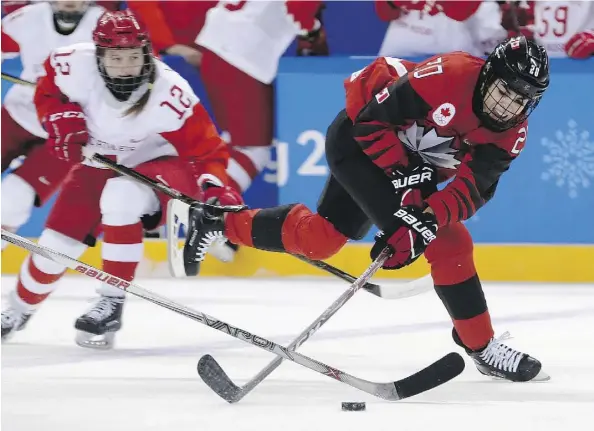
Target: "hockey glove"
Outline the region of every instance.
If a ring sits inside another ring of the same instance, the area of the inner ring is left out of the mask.
[[[83,146],[87,144],[88,138],[85,116],[80,106],[76,103],[65,103],[53,112],[47,114],[42,120],[42,124],[49,136],[46,142],[46,146],[53,155],[61,160],[77,163],[81,162],[83,158],[82,152]]]
[[[582,32],[578,33],[571,37],[565,46],[565,50],[568,56],[568,57],[576,59],[585,59],[594,56],[594,30],[589,30]]]
[[[389,270],[402,268],[414,262],[417,258],[423,254],[428,244],[436,238],[437,226],[437,222],[436,218],[432,213],[424,212],[421,207],[413,205],[408,205],[400,208],[394,214],[395,220],[391,227],[383,232],[380,231],[375,238],[375,243],[372,248],[370,255],[374,261],[385,247],[389,247],[392,251],[392,255],[384,264],[383,268]]]
[[[219,186],[209,182],[205,182],[202,186],[203,190],[203,201],[213,205],[220,205],[224,206],[231,205],[242,205],[243,201],[242,196],[233,188],[229,186]]]

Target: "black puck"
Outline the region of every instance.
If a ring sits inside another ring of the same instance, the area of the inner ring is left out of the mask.
[[[342,410],[345,411],[364,411],[366,410],[366,406],[365,402],[342,402]]]

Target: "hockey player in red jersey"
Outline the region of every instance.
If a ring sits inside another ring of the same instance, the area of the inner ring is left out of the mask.
[[[452,319],[454,340],[468,352],[481,373],[514,381],[547,380],[538,360],[504,344],[501,338],[495,338],[487,305],[473,259],[473,240],[462,222],[471,217],[493,197],[501,176],[523,149],[527,136],[527,120],[549,85],[548,55],[544,49],[522,36],[500,43],[486,61],[462,52],[439,55],[417,64],[390,58],[379,58],[346,80],[346,106],[327,129],[326,155],[331,173],[314,214],[302,204],[244,211],[224,216],[195,207],[190,209],[191,240],[186,243],[187,256],[199,256],[186,262],[191,265],[202,258],[212,237],[223,234],[238,244],[271,251],[286,252],[321,260],[336,254],[349,239],[362,239],[373,223],[381,229],[371,250],[374,259],[386,245],[394,252],[385,264],[384,269],[398,269],[410,264],[423,254],[430,265],[436,291]],[[435,184],[451,179],[439,192]]]
[[[82,159],[83,149],[110,157],[195,198],[230,204],[241,203],[241,196],[225,185],[228,151],[208,115],[189,85],[182,77],[153,56],[146,27],[127,9],[121,12],[104,12],[93,33],[93,43],[71,45],[55,50],[44,64],[46,75],[40,79],[35,92],[35,104],[41,122],[49,134],[46,146],[49,156],[77,164],[64,183],[39,239],[40,244],[78,259],[88,246],[94,246],[96,237],[103,232],[102,258],[104,271],[130,281],[143,255],[143,228],[152,229],[162,224],[166,218],[168,197],[128,178],[119,176],[91,159]],[[16,288],[9,296],[9,307],[2,312],[2,340],[23,328],[31,316],[56,287],[67,268],[37,255],[26,259],[21,268]],[[77,319],[74,327],[78,330],[77,343],[85,347],[110,348],[114,333],[121,328],[124,293],[108,280],[100,280],[98,291],[100,297],[90,310]]]

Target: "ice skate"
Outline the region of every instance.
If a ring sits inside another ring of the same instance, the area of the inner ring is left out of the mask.
[[[479,372],[484,375],[499,379],[509,380],[515,382],[540,381],[545,381],[550,380],[550,376],[542,371],[542,366],[541,362],[527,354],[514,349],[502,343],[503,340],[511,338],[508,332],[497,338],[492,338],[486,347],[479,351],[473,351],[464,346],[455,330],[453,330],[453,336],[455,343],[464,348],[469,355],[473,360]]]
[[[16,296],[16,292],[13,291],[10,295],[10,304],[1,314],[1,336],[2,342],[4,342],[12,337],[16,331],[23,330],[30,318],[34,314],[35,309],[28,308],[18,303]]]
[[[122,313],[125,298],[119,297],[101,296],[100,298],[90,310],[78,318],[75,323],[75,329],[77,330],[76,343],[81,347],[105,350],[113,348],[114,344],[115,334],[122,327]]]

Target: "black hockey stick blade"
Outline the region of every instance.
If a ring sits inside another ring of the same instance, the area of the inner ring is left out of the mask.
[[[441,385],[451,380],[461,374],[465,368],[465,362],[460,354],[452,352],[418,372],[395,382],[394,383],[399,400],[411,397],[432,389]],[[227,402],[232,404],[237,402],[243,398],[243,393],[244,389],[233,383],[226,373],[218,363],[212,356],[207,354],[201,357],[198,363],[197,368],[198,373],[206,384],[218,395]]]
[[[199,359],[197,366],[198,373],[206,384],[218,395],[226,401],[232,404],[235,403],[243,398],[242,394],[243,390],[240,386],[235,385],[213,356],[206,354]]]
[[[396,390],[402,400],[432,389],[451,380],[461,374],[465,368],[465,362],[462,356],[456,352],[452,352],[437,361],[427,367],[412,375],[395,382]]]

